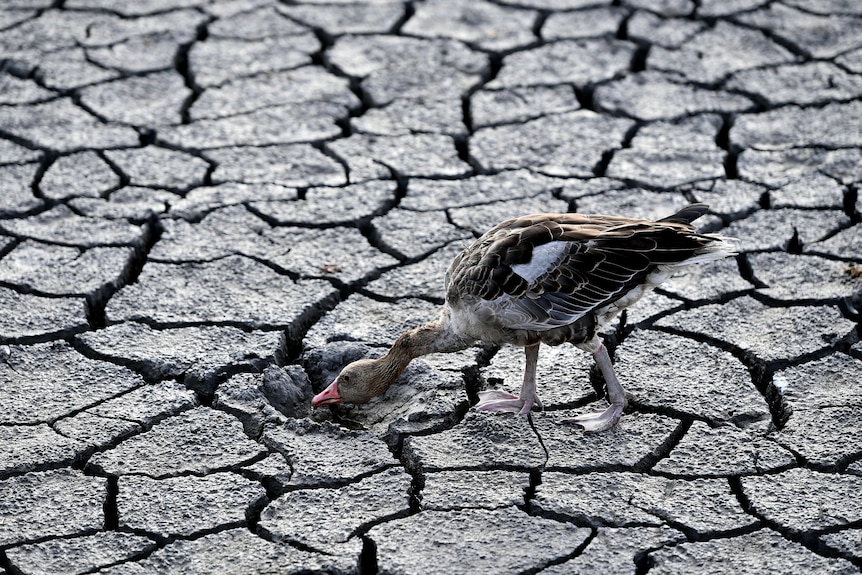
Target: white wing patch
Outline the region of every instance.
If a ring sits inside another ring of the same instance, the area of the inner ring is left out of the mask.
[[[538,278],[546,274],[560,263],[568,252],[569,247],[569,243],[564,241],[553,241],[534,247],[531,259],[528,263],[511,265],[512,271],[531,284]]]

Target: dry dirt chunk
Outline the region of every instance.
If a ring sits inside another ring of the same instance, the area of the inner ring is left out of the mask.
[[[470,110],[472,125],[474,129],[510,123],[514,124],[538,118],[546,115],[563,113],[577,110],[581,107],[573,88],[567,84],[556,86],[521,86],[491,90],[482,89],[472,95]]]
[[[51,199],[60,200],[72,197],[100,197],[110,190],[119,186],[120,178],[106,162],[93,151],[85,151],[58,158],[46,171],[39,183],[39,188],[44,196]]]
[[[537,85],[573,84],[577,86],[584,86],[611,79],[629,70],[631,61],[635,51],[635,46],[632,42],[603,38],[563,40],[550,43],[534,49],[522,51],[506,56],[503,62],[503,67],[495,79],[486,85],[490,89]]]
[[[311,146],[304,144],[285,144],[259,147],[249,147],[239,146],[207,151],[206,157],[218,165],[212,175],[213,183],[236,182],[247,184],[275,184],[288,187],[303,187],[327,185],[332,186],[344,185],[348,182],[343,167],[337,162]]]
[[[118,71],[94,64],[86,50],[80,47],[71,47],[44,54],[39,63],[38,72],[44,85],[52,89],[71,90],[95,83],[118,78],[122,74]],[[63,12],[63,17],[69,17],[70,12]]]
[[[677,312],[658,321],[657,325],[682,330],[716,339],[753,354],[758,359],[767,363],[786,361],[801,356],[815,353],[833,346],[855,328],[853,322],[843,317],[837,306],[805,306],[769,307],[745,295],[724,304],[715,304],[691,310]]]
[[[361,34],[386,33],[392,30],[404,15],[405,7],[399,2],[384,1],[379,3],[359,4],[345,4],[277,5],[277,11],[292,19],[297,20],[312,28],[323,30],[327,35],[338,36],[346,34]]]
[[[796,468],[774,475],[757,476],[741,478],[743,489],[754,511],[775,523],[798,534],[855,523],[862,519],[862,509],[856,496],[862,486],[862,477],[832,473],[823,473],[801,468]]]
[[[758,288],[758,292],[778,301],[791,303],[795,302],[812,301],[827,303],[837,303],[843,298],[852,298],[862,287],[862,283],[846,272],[847,263],[814,256],[788,254],[782,251],[772,253],[749,254],[748,258],[755,278],[767,287]]]
[[[236,324],[254,329],[292,325],[307,313],[308,308],[333,298],[336,292],[329,282],[315,279],[293,280],[256,261],[240,256],[230,256],[213,262],[174,264],[148,263],[135,284],[127,286],[110,300],[105,313],[113,320],[139,320],[164,324],[193,323]],[[224,282],[223,278],[234,278],[238,281]],[[280,298],[273,300],[273,292],[281,294]]]
[[[177,73],[172,71],[155,73],[150,75],[125,78],[85,88],[81,92],[81,102],[100,116],[112,121],[139,126],[154,126],[179,123],[181,119],[181,110],[185,102],[193,93],[185,86],[183,78]],[[135,106],[129,106],[128,102],[135,102]]]
[[[599,108],[606,111],[646,121],[665,120],[683,117],[699,113],[728,113],[745,111],[753,107],[754,103],[744,96],[720,91],[708,90],[693,86],[676,76],[655,71],[647,71],[630,75],[616,81],[599,86],[594,93],[594,98]]]
[[[565,38],[585,38],[616,35],[623,21],[628,14],[624,9],[616,6],[608,7],[589,8],[570,12],[552,12],[547,18],[541,28],[541,37],[548,41]]]
[[[280,202],[293,200],[297,199],[297,191],[293,188],[272,184],[247,184],[230,182],[212,186],[201,186],[189,191],[183,198],[171,204],[172,215],[189,221],[200,220],[209,212],[222,207],[234,207],[254,201]]]
[[[469,411],[461,423],[448,430],[431,435],[410,437],[405,441],[404,454],[410,467],[426,471],[453,469],[466,469],[488,470],[502,467],[528,470],[544,465],[546,454],[528,423],[521,418],[507,414],[492,414]],[[633,414],[625,415],[614,429],[602,434],[584,434],[564,421],[576,415],[574,411],[555,411],[536,417],[535,425],[548,451],[547,466],[575,470],[595,469],[607,466],[635,466],[665,443],[678,424],[675,420],[659,416]]]
[[[620,147],[626,134],[633,124],[630,120],[601,116],[586,109],[572,112],[544,117],[521,124],[479,129],[471,140],[470,153],[483,170],[490,172],[531,167],[542,173],[554,176],[594,176],[593,170],[602,159],[602,152]]]
[[[538,467],[544,463],[545,454],[528,425],[520,418],[486,414],[470,411],[460,424],[451,429],[431,435],[410,437],[405,440],[404,455],[410,467],[424,471],[469,468],[487,470],[502,466],[526,469]]]
[[[397,183],[393,180],[371,180],[341,187],[313,187],[306,192],[302,200],[296,201],[287,201],[262,198],[249,204],[252,209],[268,219],[274,220],[280,225],[346,225],[384,212],[395,203]]]
[[[417,299],[404,299],[397,303],[376,301],[361,295],[355,295],[340,304],[313,326],[304,339],[308,347],[320,347],[336,341],[350,341],[361,342],[373,346],[389,346],[404,332],[435,320],[439,314],[439,306]]]
[[[196,120],[192,123],[169,127],[159,130],[157,139],[170,147],[204,150],[234,146],[258,147],[287,145],[333,138],[342,133],[338,123],[349,115],[345,106],[328,102],[305,102],[269,107],[246,113],[224,117]],[[222,156],[216,149],[207,154],[217,164]],[[269,168],[273,174],[283,174],[277,165]],[[267,183],[260,175],[248,182]],[[314,186],[332,182],[314,180]],[[300,170],[305,166],[297,165],[293,170]],[[285,130],[284,125],[291,125],[291,130]],[[305,173],[315,173],[313,167]],[[255,169],[263,169],[262,165]]]
[[[302,34],[308,31],[305,27],[292,21],[281,14],[272,6],[263,3],[262,7],[249,10],[241,10],[234,14],[225,15],[212,23],[209,27],[209,33],[214,37],[233,38],[249,40],[261,40],[265,38],[276,36],[286,36]]]
[[[862,179],[862,150],[851,148],[833,150],[814,147],[806,147],[764,151],[752,149],[743,150],[737,157],[737,167],[740,177],[774,187],[786,185],[819,173],[824,174],[841,182],[850,182]]]
[[[731,145],[765,151],[785,150],[791,148],[819,147],[832,149],[841,148],[857,148],[862,145],[862,134],[852,130],[847,130],[846,126],[859,124],[862,120],[862,101],[857,100],[849,103],[831,103],[821,107],[810,107],[804,108],[794,105],[758,114],[743,114],[736,120],[730,132]]]
[[[663,410],[667,409],[716,422],[762,420],[770,418],[767,403],[754,386],[748,369],[731,354],[716,347],[687,338],[650,330],[636,330],[617,348],[615,369],[622,385],[635,397],[634,401]],[[677,314],[667,317],[668,321]],[[711,334],[717,336],[716,329]],[[704,323],[711,326],[715,323]]]
[[[103,123],[66,98],[61,98],[50,102],[28,106],[5,106],[0,109],[0,125],[4,126],[5,131],[37,146],[61,152],[69,152],[81,149],[98,149],[136,146],[139,142],[138,133],[131,127],[108,123]]]
[[[259,444],[249,439],[244,433],[239,420],[222,412],[204,407],[199,407],[167,419],[153,426],[151,430],[123,441],[113,449],[96,454],[89,460],[88,468],[115,475],[142,474],[155,478],[162,478],[191,473],[202,474],[239,466],[255,458],[262,457],[266,450]],[[184,453],[183,458],[179,459],[173,454]]]
[[[283,454],[293,469],[289,482],[283,486],[288,488],[333,486],[354,480],[361,476],[381,471],[397,464],[386,444],[367,432],[349,431],[327,422],[315,423],[308,420],[289,420],[285,425],[268,427],[260,440],[271,449]]]
[[[174,190],[184,190],[201,185],[209,168],[209,163],[199,158],[186,153],[153,146],[127,150],[105,151],[106,157],[116,164],[119,168],[129,178],[131,185]]]
[[[717,575],[760,572],[819,573],[826,575],[849,575],[858,573],[858,569],[851,563],[841,559],[828,559],[813,553],[801,545],[789,541],[779,534],[766,529],[753,533],[731,538],[702,542],[685,542],[675,546],[667,546],[650,553],[651,573],[666,575],[698,571],[713,573]]]
[[[609,468],[641,468],[665,445],[678,428],[679,421],[661,415],[636,413],[626,414],[613,429],[597,434],[586,434],[576,425],[571,424],[571,418],[593,410],[604,410],[608,404],[604,399],[576,410],[549,411],[546,417],[536,420],[536,427],[549,452],[547,467],[576,472]]]
[[[236,115],[274,106],[315,102],[337,104],[346,109],[357,109],[361,104],[350,88],[349,83],[346,79],[338,77],[317,66],[308,66],[297,69],[233,80],[218,87],[207,89],[195,102],[189,112],[192,121]]]
[[[440,134],[414,134],[399,136],[378,136],[362,134],[353,134],[352,136],[329,143],[328,147],[349,166],[351,182],[358,182],[366,180],[390,178],[394,175],[416,177],[453,177],[466,176],[472,172],[471,167],[460,159],[453,137]]]
[[[123,282],[128,274],[127,270],[134,253],[134,249],[127,247],[92,247],[83,251],[77,247],[59,246],[32,240],[24,240],[6,255],[0,268],[0,281],[7,282],[25,290],[33,290],[41,295],[54,296],[91,296],[106,288],[112,289]],[[84,312],[82,306],[78,312]]]
[[[290,491],[268,505],[261,514],[259,528],[267,537],[280,542],[294,542],[313,549],[326,550],[345,544],[356,545],[355,531],[372,522],[379,522],[387,518],[406,515],[409,511],[408,493],[411,485],[411,477],[400,468],[384,471],[338,489],[319,488]]]
[[[91,535],[69,538],[60,538],[13,548],[6,551],[10,566],[21,573],[68,573],[67,569],[73,564],[83,571],[94,570],[128,560],[151,551],[156,547],[155,543],[149,538],[135,534],[110,531],[105,531]]]
[[[228,81],[245,76],[277,72],[310,64],[312,55],[321,48],[319,42],[312,32],[299,35],[269,37],[256,42],[248,42],[243,40],[213,37],[193,45],[189,53],[189,64],[195,83],[203,88],[208,88],[220,85]]]
[[[421,257],[453,241],[460,241],[465,242],[473,237],[468,233],[450,224],[444,211],[428,212],[416,212],[395,208],[382,217],[372,220],[372,225],[379,242],[398,255],[400,259],[411,259]],[[422,239],[418,241],[415,233],[417,229],[423,229]]]
[[[796,460],[792,452],[785,449],[772,439],[767,437],[761,426],[753,426],[747,429],[741,429],[732,425],[723,425],[714,428],[701,421],[694,421],[684,436],[667,457],[662,459],[653,467],[654,471],[673,475],[679,477],[705,477],[743,475],[748,475],[767,472],[794,465]]]
[[[118,482],[117,508],[120,528],[157,534],[162,537],[188,536],[204,531],[227,525],[245,526],[248,511],[257,500],[266,496],[263,486],[233,473],[216,473],[202,477],[190,476],[167,478],[157,480],[144,476],[129,475],[121,477]]]
[[[141,431],[142,426],[149,427],[156,421],[183,410],[196,406],[197,402],[193,392],[177,382],[169,381],[160,383],[142,386],[101,403],[71,416],[60,419],[54,425],[56,430],[66,436],[80,441],[97,448],[104,448]]]
[[[840,210],[808,210],[785,208],[771,210],[758,210],[746,218],[732,222],[722,233],[736,239],[737,250],[741,252],[751,251],[799,249],[800,244],[803,250],[817,251],[815,246],[837,229],[850,225],[850,219]]]
[[[290,573],[322,572],[343,574],[355,572],[359,557],[359,551],[333,556],[299,550],[294,547],[270,542],[252,533],[245,527],[222,531],[191,540],[177,540],[136,563],[125,563],[100,571],[105,575],[144,575],[148,573],[163,573],[174,572],[180,564],[189,575],[203,575],[215,573],[286,573],[286,566],[290,566]]]
[[[137,322],[126,322],[78,336],[80,342],[94,353],[120,363],[132,365],[150,380],[162,380],[182,377],[185,386],[210,396],[221,376],[233,370],[260,370],[264,364],[269,362],[278,345],[279,336],[278,332],[245,331],[232,327],[205,326],[158,330]]]
[[[141,426],[134,422],[122,419],[97,416],[87,411],[83,411],[70,416],[59,419],[53,426],[56,431],[66,437],[73,439],[82,445],[82,451],[89,453],[95,450],[104,449],[114,445],[124,439],[141,431]]]
[[[5,361],[0,362],[0,381],[5,382],[0,388],[0,405],[4,406],[0,416],[0,422],[7,424],[32,424],[51,421],[64,415],[106,400],[145,384],[140,376],[123,367],[86,358],[64,342],[26,346],[10,345]]]
[[[21,473],[41,468],[53,467],[61,465],[70,466],[76,458],[83,451],[84,445],[75,440],[60,434],[46,424],[25,426],[0,426],[0,476],[16,473]]]
[[[489,470],[487,471],[443,471],[424,474],[424,486],[421,492],[421,506],[423,510],[446,510],[472,508],[493,509],[523,505],[530,482],[528,472],[512,472],[500,470]]]
[[[89,327],[85,315],[85,301],[83,297],[55,298],[48,298],[24,294],[0,286],[0,340],[11,341],[18,341],[49,336],[64,336],[85,330]],[[24,309],[28,310],[27,314],[17,313]]]
[[[84,248],[104,246],[141,246],[147,232],[145,228],[122,221],[116,221],[85,217],[77,215],[65,205],[61,204],[51,209],[26,218],[14,220],[4,220],[0,225],[0,229],[9,234],[55,244]]]
[[[469,89],[479,84],[488,64],[487,56],[472,50],[459,41],[447,39],[426,39],[384,35],[364,36],[347,35],[340,38],[327,53],[329,62],[348,75],[362,79],[362,88],[373,106],[385,105],[394,99],[417,97],[435,99],[451,97],[458,98],[467,93]]]
[[[593,473],[581,476],[546,471],[531,503],[533,511],[567,519],[580,524],[622,527],[643,525],[658,526],[669,523],[702,536],[709,534],[725,533],[754,526],[757,520],[745,513],[740,506],[727,481],[723,479],[696,479],[690,480],[670,479],[626,472],[614,473]]]
[[[566,562],[542,570],[542,575],[568,575],[574,573],[630,573],[633,569],[633,565],[637,566],[648,551],[667,545],[684,541],[685,537],[682,533],[665,525],[658,527],[613,528],[609,527],[599,528],[596,536],[578,556]]]
[[[174,34],[162,31],[133,36],[120,43],[109,46],[101,46],[91,47],[86,50],[88,61],[110,70],[116,70],[123,76],[138,75],[144,73],[160,72],[171,69],[180,49]]]
[[[698,83],[710,84],[718,82],[737,71],[769,65],[794,61],[794,55],[759,31],[741,27],[719,20],[715,26],[699,33],[681,45],[679,49],[666,49],[660,46],[654,46],[648,55],[647,66],[651,69],[656,69],[676,73]]]
[[[774,435],[776,442],[798,454],[811,464],[823,469],[840,469],[849,462],[858,459],[862,451],[862,414],[857,406],[837,406],[811,410],[795,410],[783,428]]]
[[[824,6],[826,14],[817,15],[816,3],[811,8],[807,5],[796,7],[787,6],[783,4],[772,4],[759,10],[742,14],[739,17],[742,22],[769,30],[773,35],[788,41],[807,55],[816,59],[828,59],[859,46],[862,41],[862,19],[858,18],[859,14],[849,16],[838,8],[831,10],[828,5]]]
[[[716,145],[716,136],[724,122],[718,115],[703,115],[685,119],[676,123],[658,122],[640,129],[632,140],[631,147],[615,153],[607,169],[607,176],[627,180],[632,180],[650,187],[668,188],[699,181],[725,177],[724,161],[727,153]]]
[[[538,15],[537,12],[500,7],[487,1],[460,0],[453,2],[449,0],[436,0],[420,5],[402,29],[403,33],[431,38],[440,37],[453,38],[486,50],[497,51],[509,51],[537,41],[532,29]]]
[[[463,122],[462,103],[460,99],[450,97],[444,99],[430,100],[422,98],[396,99],[384,107],[371,109],[359,117],[351,118],[351,126],[356,132],[381,136],[403,136],[415,133],[430,133],[466,137],[467,129]]]
[[[410,574],[439,575],[457,572],[472,574],[495,572],[513,573],[539,569],[572,554],[588,537],[589,529],[538,517],[529,516],[513,507],[496,510],[424,511],[406,518],[388,522],[370,529],[368,536],[376,545],[378,565],[381,572]]]
[[[857,75],[848,73],[843,69],[829,62],[807,62],[782,65],[776,67],[742,71],[735,74],[726,85],[728,89],[738,90],[755,95],[768,103],[770,107],[792,104],[803,105],[819,104],[839,100],[850,100],[862,96],[862,79]]]
[[[60,537],[77,535],[102,529],[104,522],[103,506],[107,495],[107,481],[103,478],[87,476],[70,468],[50,471],[29,473],[0,481],[0,513],[6,520],[0,523],[0,546],[17,545],[48,537]]]

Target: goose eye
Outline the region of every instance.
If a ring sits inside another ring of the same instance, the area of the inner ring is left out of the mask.
[[[349,384],[350,382],[350,376],[345,374],[343,374],[338,378],[339,382],[345,384]]]

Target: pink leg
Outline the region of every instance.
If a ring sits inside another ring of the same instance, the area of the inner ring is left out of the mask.
[[[515,396],[506,392],[498,390],[490,390],[479,393],[480,400],[475,407],[478,411],[500,411],[518,413],[522,415],[527,415],[534,405],[541,409],[542,405],[537,393],[536,371],[537,367],[539,343],[525,347],[526,364],[523,384],[519,396]]]
[[[597,363],[606,383],[610,405],[606,410],[578,416],[568,421],[583,426],[586,431],[597,432],[609,429],[617,423],[627,404],[626,393],[616,376],[607,350],[603,344],[593,353]]]

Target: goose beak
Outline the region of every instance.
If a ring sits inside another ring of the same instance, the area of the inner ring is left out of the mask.
[[[330,385],[321,392],[313,397],[311,402],[313,407],[316,407],[324,405],[341,403],[344,402],[338,392],[338,382],[337,377]]]

